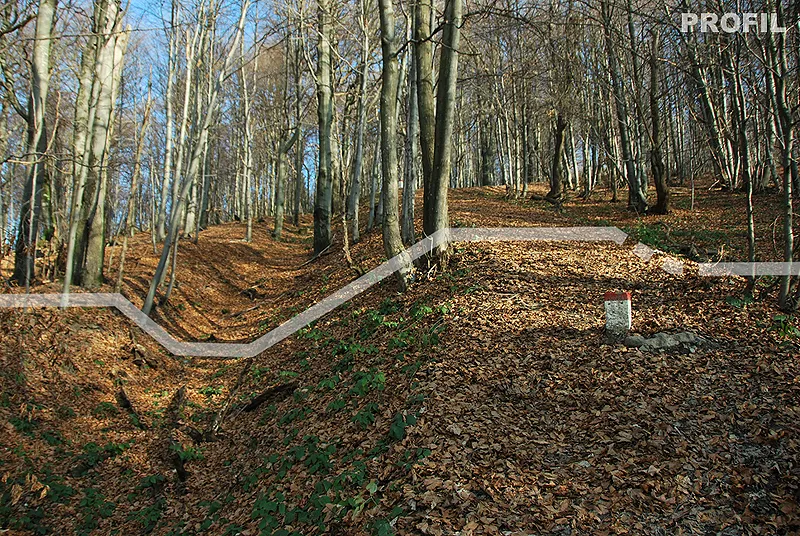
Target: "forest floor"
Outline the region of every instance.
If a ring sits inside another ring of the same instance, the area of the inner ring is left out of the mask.
[[[602,198],[569,201],[560,213],[544,202],[505,199],[501,188],[452,190],[449,209],[453,226],[533,226],[616,225],[633,236],[625,243],[456,243],[447,271],[425,273],[402,295],[390,278],[252,360],[172,357],[115,310],[0,310],[0,534],[429,534],[433,535],[722,534],[797,534],[800,529],[800,333],[795,318],[778,313],[771,281],[762,279],[753,300],[745,295],[743,278],[702,278],[689,258],[682,275],[670,275],[659,268],[666,253],[744,261],[746,245],[742,196],[699,189],[692,211],[688,191],[677,188],[671,216],[641,218]],[[178,259],[178,284],[170,304],[157,309],[153,318],[182,340],[250,341],[356,278],[343,256],[340,224],[331,251],[310,264],[311,222],[305,219],[279,242],[269,236],[270,223],[256,224],[252,243],[245,243],[243,224],[219,225],[202,232],[196,245],[184,239]],[[642,335],[691,330],[716,344],[677,353],[647,353],[604,340],[603,293],[625,289],[633,292],[633,330]],[[139,305],[157,259],[143,233],[132,240],[122,292]],[[777,196],[756,197],[760,259],[778,259],[781,245],[771,230],[780,210]],[[381,233],[372,230],[350,249],[356,265],[369,270],[383,260]],[[240,378],[241,383],[213,441],[193,441],[193,432],[207,429]],[[631,253],[637,240],[662,251],[646,262]],[[109,248],[109,279],[115,279],[119,248]],[[59,284],[44,282],[33,292],[57,292]],[[246,406],[262,392],[258,408]],[[176,465],[188,471],[181,480]]]

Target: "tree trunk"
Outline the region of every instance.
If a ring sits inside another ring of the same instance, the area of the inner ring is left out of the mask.
[[[243,106],[244,160],[243,166],[244,176],[244,194],[246,225],[245,242],[252,242],[253,208],[252,176],[253,172],[253,142],[251,128],[250,94],[247,82],[247,75],[243,63],[240,71],[240,75]],[[280,190],[280,225],[278,226],[277,215],[275,231],[278,239],[282,230],[284,203],[284,184],[279,182],[277,190]],[[278,179],[285,183],[285,175],[286,157],[282,151],[277,158],[283,158],[284,170],[284,176]],[[244,38],[241,42],[241,55],[244,59]],[[284,90],[284,96],[286,96],[286,85],[288,85],[288,76]],[[285,59],[288,63],[288,53]]]
[[[433,7],[432,0],[417,0],[415,5],[414,40],[414,49],[418,91],[418,110],[420,129],[420,148],[422,163],[425,205],[430,205],[430,199],[433,194],[433,189],[431,185],[434,163],[434,146],[436,113],[434,101],[433,80],[433,48],[432,37]],[[428,228],[426,223],[425,232]]]
[[[88,161],[87,141],[88,133],[93,129],[94,115],[97,107],[90,105],[93,101],[93,74],[95,70],[98,41],[98,36],[92,35],[82,51],[81,66],[78,93],[76,98],[73,134],[73,182],[68,235],[68,244],[62,293],[67,296],[73,280],[73,273],[75,265],[75,256],[78,228],[81,219],[82,203],[87,173]]]
[[[166,132],[164,165],[157,219],[157,240],[164,240],[166,233],[167,207],[167,199],[172,175],[173,141],[173,130],[174,118],[173,107],[174,83],[177,61],[177,36],[178,28],[177,24],[178,6],[177,0],[173,0],[171,7],[171,28],[169,32],[169,41],[167,81],[167,86],[165,98],[165,126]]]
[[[402,237],[404,244],[411,245],[415,240],[414,217],[414,203],[417,179],[417,161],[419,150],[418,138],[419,124],[415,57],[412,53],[409,63],[407,114],[406,119],[405,161],[404,168],[402,215]]]
[[[794,237],[793,232],[793,208],[792,204],[793,190],[793,183],[791,175],[791,158],[794,140],[793,136],[791,111],[788,104],[786,83],[788,75],[788,69],[785,51],[785,36],[781,33],[777,33],[777,47],[773,42],[771,33],[767,33],[766,37],[771,58],[772,67],[770,70],[774,81],[776,105],[783,143],[782,153],[783,183],[784,262],[791,267],[793,262]],[[792,275],[786,275],[781,278],[779,298],[779,306],[785,310],[791,310],[794,306],[790,302]],[[778,14],[783,14],[778,2]]]
[[[750,156],[747,135],[747,129],[748,119],[740,70],[741,41],[737,39],[735,47],[736,64],[732,73],[734,80],[734,93],[732,101],[733,112],[737,119],[737,138],[741,172],[746,190],[746,212],[748,247],[748,262],[756,262],[753,202],[753,178],[750,165]],[[755,279],[751,278],[751,285]]]
[[[626,175],[629,188],[629,206],[640,214],[644,214],[647,209],[647,201],[643,194],[638,176],[632,148],[628,121],[629,116],[627,104],[623,90],[623,83],[619,68],[611,29],[612,21],[610,9],[608,3],[604,0],[601,4],[603,15],[603,20],[605,43],[614,99],[616,104],[617,120],[619,128],[619,136]]]
[[[359,220],[359,209],[361,190],[365,131],[367,116],[366,102],[367,98],[368,65],[369,53],[369,36],[367,26],[366,0],[360,0],[360,24],[362,33],[361,52],[357,113],[355,153],[354,154],[352,174],[352,181],[348,203],[348,219],[351,227],[352,243],[356,244],[360,239]]]
[[[202,24],[197,24],[190,40],[188,29],[186,37],[186,64],[181,122],[178,137],[178,143],[172,190],[172,201],[173,207],[180,194],[180,187],[185,178],[182,173],[189,141],[190,104],[193,94],[196,101],[199,97],[198,91],[193,91],[192,81],[196,73],[195,58],[200,53],[205,35],[201,30]],[[184,214],[185,207],[184,205],[177,221],[178,228],[185,221]],[[191,118],[193,124],[199,120],[199,116]]]
[[[109,40],[107,54],[101,53],[102,64],[98,67],[99,81],[101,87],[97,104],[97,113],[92,134],[92,142],[87,181],[95,186],[93,203],[85,233],[87,237],[86,250],[81,277],[81,285],[88,289],[95,289],[101,286],[104,280],[103,273],[106,239],[106,204],[108,188],[108,171],[109,151],[113,135],[114,119],[114,112],[122,71],[124,55],[127,47],[129,32],[120,33],[122,18],[118,4],[109,2],[109,12],[113,6],[116,11],[116,23],[113,28],[113,35]]]
[[[496,161],[492,136],[492,124],[490,118],[482,115],[479,125],[480,164],[479,181],[479,186],[490,186],[494,184],[495,164]]]
[[[367,229],[371,230],[375,224],[376,220],[376,198],[378,194],[378,190],[377,177],[381,159],[380,158],[380,139],[376,140],[376,141],[370,174],[370,204],[368,218]]]
[[[666,177],[665,168],[662,155],[661,118],[658,99],[659,87],[659,61],[658,56],[660,36],[658,30],[654,30],[652,48],[650,60],[650,105],[652,128],[652,139],[651,164],[654,182],[657,194],[657,200],[655,206],[650,209],[650,213],[663,215],[669,213],[670,207],[670,192]]]
[[[395,28],[395,20],[392,0],[380,0],[381,39],[383,64],[380,103],[381,145],[381,164],[383,179],[383,191],[382,195],[384,204],[383,226],[383,238],[385,253],[389,259],[401,254],[402,263],[396,273],[401,289],[407,288],[411,272],[411,261],[403,246],[399,225],[398,202],[397,114],[399,71],[399,63],[397,55],[398,46]]]
[[[45,120],[46,103],[51,71],[50,62],[51,47],[57,0],[40,0],[36,21],[35,39],[31,64],[32,86],[27,112],[28,128],[27,151],[31,163],[24,189],[15,252],[15,263],[12,279],[28,289],[35,275],[36,242],[38,238],[42,191],[46,178],[45,158],[48,148]]]
[[[443,45],[440,61],[440,68],[437,87],[435,136],[433,166],[429,184],[425,184],[426,194],[430,188],[430,195],[424,200],[423,215],[423,225],[425,233],[430,236],[439,231],[449,227],[448,208],[447,198],[451,167],[452,138],[458,66],[458,51],[460,43],[460,29],[462,22],[462,0],[451,0],[447,5],[444,24]],[[446,263],[448,251],[448,242],[442,242],[433,250],[433,255],[442,264]],[[422,112],[419,118],[422,122]],[[421,91],[418,98],[423,96]]]
[[[560,110],[557,114],[555,127],[553,131],[553,156],[550,180],[550,189],[546,197],[555,201],[560,201],[562,197],[563,187],[563,175],[562,166],[563,160],[565,131],[568,124]]]
[[[306,193],[305,180],[303,172],[303,168],[305,155],[305,149],[304,136],[301,123],[298,121],[297,125],[298,133],[298,139],[296,143],[295,156],[295,193],[294,222],[295,226],[300,226],[299,217],[302,210],[303,202]]]
[[[302,129],[302,120],[301,113],[302,105],[301,101],[302,87],[302,74],[301,70],[302,58],[302,40],[298,38],[295,45],[295,66],[294,77],[295,99],[294,107],[295,119],[295,124],[298,131],[298,140],[295,152],[294,212],[293,217],[293,222],[296,227],[299,226],[299,219],[302,208],[302,201],[304,196],[305,186],[303,173],[304,153],[304,135]]]
[[[316,182],[316,189],[314,215],[314,252],[318,254],[325,250],[331,243],[331,215],[333,187],[331,145],[331,137],[333,106],[331,61],[332,49],[331,41],[332,35],[332,23],[331,0],[318,0],[319,26],[318,65],[317,78],[319,141],[318,174]]]

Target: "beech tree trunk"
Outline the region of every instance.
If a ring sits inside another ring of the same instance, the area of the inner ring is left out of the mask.
[[[431,235],[438,231],[449,227],[448,208],[447,197],[451,170],[452,138],[454,119],[458,65],[458,52],[460,44],[460,29],[462,22],[462,0],[452,0],[447,3],[445,14],[444,30],[436,99],[436,116],[433,155],[433,165],[429,182],[425,185],[427,197],[424,201],[423,214],[423,226],[426,234]],[[434,248],[433,255],[440,263],[446,263],[449,248],[446,241]],[[420,101],[420,120],[423,125],[422,100],[427,99],[427,95],[423,98],[422,88],[429,88],[428,83],[423,83],[418,97]],[[418,62],[425,61],[418,56]]]
[[[359,219],[359,210],[363,169],[365,131],[367,116],[367,94],[369,47],[369,35],[367,27],[366,0],[360,0],[360,24],[362,33],[360,66],[359,71],[359,83],[357,113],[357,121],[355,131],[355,149],[353,161],[352,178],[350,193],[348,201],[348,219],[350,223],[350,231],[353,245],[360,240]]]
[[[57,0],[40,0],[36,20],[35,38],[31,64],[32,84],[27,113],[28,132],[27,143],[27,156],[30,160],[30,166],[23,193],[15,252],[15,261],[12,279],[28,289],[35,275],[36,244],[39,231],[39,221],[41,210],[42,189],[46,179],[46,164],[45,159],[48,148],[45,120],[45,111],[51,71],[50,60],[53,29],[57,4]]]
[[[415,241],[414,216],[414,203],[417,179],[417,160],[419,153],[419,145],[418,140],[419,124],[417,93],[416,69],[414,56],[412,53],[409,58],[408,97],[406,123],[405,157],[404,168],[402,215],[402,227],[401,231],[403,243],[409,245]],[[412,36],[414,31],[412,22]]]
[[[404,250],[400,232],[399,217],[397,139],[397,119],[398,85],[400,74],[397,54],[398,44],[392,0],[380,0],[381,39],[383,64],[380,103],[381,143],[381,166],[383,178],[383,201],[384,205],[383,224],[383,239],[386,256],[390,259],[398,255],[402,256],[402,264],[396,274],[402,290],[407,287],[411,273],[411,259]]]
[[[331,43],[332,33],[332,23],[331,0],[318,0],[319,26],[318,61],[317,79],[319,142],[318,169],[316,188],[314,215],[314,252],[318,254],[331,245],[331,215],[333,191],[331,140],[333,105],[332,85],[333,81],[331,66],[332,47]]]
[[[649,213],[664,215],[670,212],[670,192],[666,177],[665,167],[662,154],[661,123],[661,117],[658,100],[659,88],[659,63],[658,54],[660,37],[659,32],[655,30],[652,37],[653,41],[650,62],[650,105],[652,128],[651,166],[657,194],[656,204],[650,208]]]
[[[115,11],[115,23],[112,28],[112,36],[100,52],[98,68],[98,82],[101,86],[97,103],[97,112],[93,127],[87,183],[94,185],[94,193],[85,230],[86,246],[80,278],[81,286],[88,289],[96,289],[104,283],[103,271],[105,256],[106,234],[106,204],[109,178],[108,173],[109,151],[113,135],[114,113],[122,73],[123,59],[126,50],[129,32],[120,33],[122,19],[118,4],[109,1],[109,12]]]

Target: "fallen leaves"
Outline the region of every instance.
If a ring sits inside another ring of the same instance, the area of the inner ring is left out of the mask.
[[[398,297],[390,284],[380,286],[318,324],[339,342],[361,336],[362,320],[350,313],[376,311],[388,298],[399,305],[382,326],[371,331],[351,365],[386,385],[361,403],[363,388],[350,404],[348,374],[339,370],[343,357],[318,338],[292,339],[259,357],[232,408],[257,401],[251,412],[232,411],[222,435],[196,460],[180,494],[158,438],[159,421],[203,422],[223,401],[197,394],[204,386],[234,386],[239,364],[206,360],[173,360],[141,337],[132,349],[126,320],[108,311],[35,311],[29,315],[2,313],[4,336],[0,343],[7,383],[22,372],[25,381],[0,408],[4,436],[24,446],[26,455],[62,472],[66,464],[42,433],[61,429],[78,451],[87,440],[132,444],[124,455],[102,460],[86,475],[61,482],[78,490],[96,485],[117,508],[98,530],[142,531],[129,515],[164,500],[159,533],[184,523],[187,529],[223,533],[223,518],[246,534],[259,534],[258,521],[251,518],[256,497],[275,487],[286,493],[283,509],[306,507],[326,467],[354,469],[345,479],[353,507],[339,520],[340,508],[330,502],[323,507],[323,521],[342,534],[369,533],[371,521],[385,520],[400,534],[723,534],[787,534],[800,529],[798,435],[800,383],[797,348],[768,331],[773,312],[764,302],[733,308],[724,299],[742,288],[737,280],[703,280],[688,269],[680,279],[661,272],[658,257],[647,263],[631,256],[628,247],[593,244],[510,243],[461,246],[448,271]],[[161,311],[171,328],[188,337],[212,334],[220,340],[252,338],[318,298],[324,285],[335,288],[352,276],[334,253],[299,271],[306,254],[301,238],[274,244],[259,227],[251,247],[228,239],[238,228],[224,225],[183,250],[180,266],[191,266],[172,308]],[[601,296],[609,288],[634,288],[634,328],[645,335],[688,330],[714,337],[723,346],[686,355],[643,352],[603,342]],[[68,532],[83,513],[80,492],[58,504],[43,476],[25,472],[22,456],[3,449],[3,484],[14,507],[46,504],[48,515]],[[485,196],[476,203],[474,190],[453,192],[452,215],[467,225],[569,224],[567,217]],[[391,323],[418,303],[447,306],[439,348],[406,352]],[[141,430],[125,411],[101,418],[94,406],[113,399],[123,380],[126,396],[155,430]],[[368,234],[352,251],[361,265],[375,264],[381,253],[380,235]],[[142,476],[164,477],[163,489],[127,500]],[[172,393],[186,383],[183,415],[164,415]],[[375,449],[380,452],[357,467],[348,466],[345,455]],[[140,250],[141,274],[129,273],[132,287],[151,261]],[[261,270],[264,258],[276,259],[269,278]],[[240,291],[258,284],[257,304]],[[407,405],[410,392],[425,394],[424,403]],[[316,532],[293,519],[291,527],[309,534]],[[210,301],[201,307],[192,302],[205,293]],[[282,481],[275,474],[293,462]],[[297,454],[269,461],[270,454]],[[350,419],[363,414],[363,428]],[[392,429],[391,443],[380,445]]]

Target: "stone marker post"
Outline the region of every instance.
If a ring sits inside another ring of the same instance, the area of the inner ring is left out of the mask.
[[[606,292],[604,297],[605,303],[606,322],[605,327],[607,334],[614,337],[620,337],[625,335],[631,328],[631,292]]]

